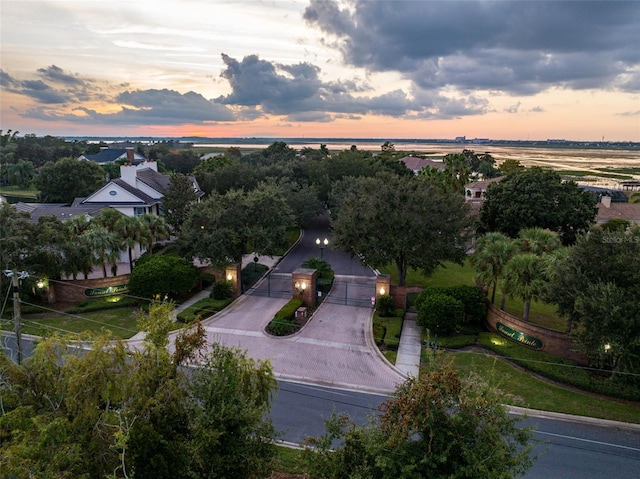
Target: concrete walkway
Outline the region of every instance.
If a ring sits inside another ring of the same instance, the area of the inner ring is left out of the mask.
[[[421,347],[420,338],[420,330],[416,323],[417,313],[407,312],[404,317],[395,367],[405,375],[417,378],[419,373]]]

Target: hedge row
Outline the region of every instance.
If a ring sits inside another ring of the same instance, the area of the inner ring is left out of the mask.
[[[298,308],[302,307],[304,305],[304,301],[299,298],[293,298],[287,303],[275,314],[273,319],[269,323],[266,328],[267,332],[276,336],[283,336],[292,334],[300,328],[300,326],[295,320],[295,314]]]
[[[206,298],[197,302],[178,314],[177,317],[178,321],[188,324],[194,321],[196,317],[205,318],[210,316],[223,309],[231,303],[231,299],[224,299],[222,300],[210,298]]]

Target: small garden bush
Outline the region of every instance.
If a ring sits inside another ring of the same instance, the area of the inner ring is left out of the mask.
[[[302,307],[304,304],[303,300],[299,298],[292,298],[289,302],[282,307],[275,315],[266,328],[267,332],[277,336],[282,336],[294,333],[300,326],[295,320],[295,314],[298,308]]]
[[[420,327],[428,329],[435,334],[450,334],[454,332],[461,321],[464,313],[464,306],[462,302],[450,296],[440,293],[435,293],[421,298],[418,307],[418,316],[417,323]]]
[[[378,313],[381,317],[389,317],[394,316],[396,312],[396,308],[394,298],[389,295],[382,295],[377,298],[376,303],[376,309]]]
[[[231,303],[231,299],[217,299],[207,298],[197,302],[178,314],[177,317],[178,321],[189,324],[197,318],[206,318],[222,310]]]
[[[233,295],[233,285],[231,281],[225,280],[221,280],[215,282],[212,289],[211,298],[219,300],[230,299]]]
[[[81,301],[66,310],[67,313],[75,314],[79,313],[127,307],[135,307],[139,305],[139,301],[138,299],[125,296],[121,296],[113,296],[102,298]]]

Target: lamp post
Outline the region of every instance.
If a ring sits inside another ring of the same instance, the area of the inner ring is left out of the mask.
[[[316,244],[320,249],[321,254],[320,257],[322,260],[323,256],[323,251],[325,247],[327,247],[329,242],[327,238],[323,238],[325,239],[322,241],[318,237],[316,240]]]

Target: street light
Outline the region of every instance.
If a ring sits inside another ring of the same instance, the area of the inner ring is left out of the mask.
[[[322,260],[323,256],[323,251],[325,247],[327,247],[329,242],[327,238],[326,238],[321,242],[320,238],[317,238],[316,240],[316,244],[320,249],[321,255],[320,257]]]

